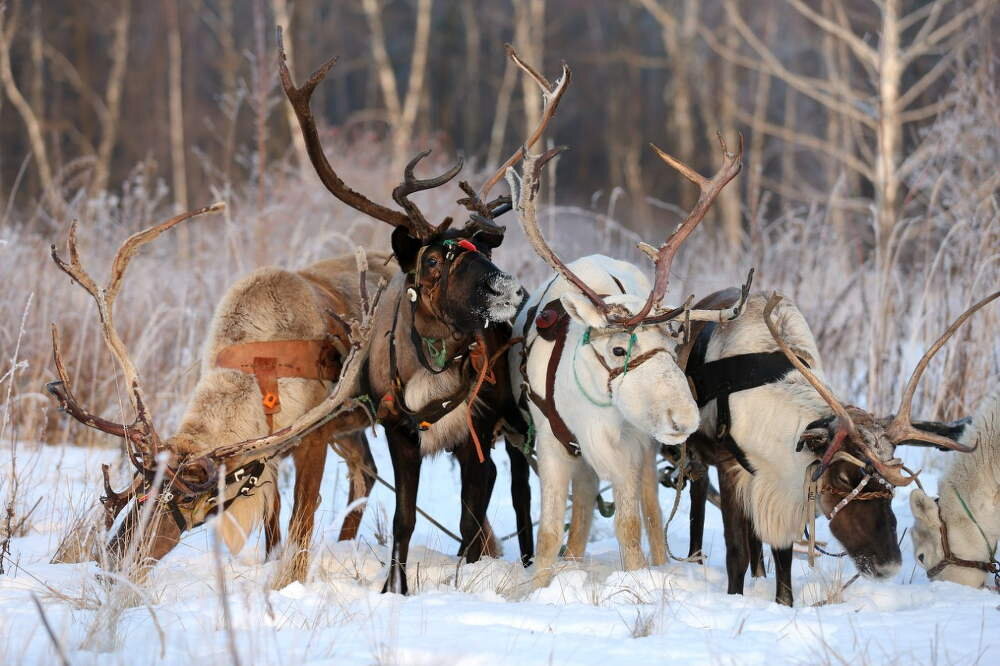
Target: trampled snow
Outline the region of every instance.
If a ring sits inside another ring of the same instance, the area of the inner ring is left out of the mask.
[[[746,596],[727,596],[721,515],[709,506],[705,540],[709,566],[680,563],[634,572],[621,572],[611,519],[597,517],[586,561],[567,562],[548,588],[531,591],[528,573],[519,565],[516,540],[505,540],[503,559],[464,564],[455,557],[457,544],[425,520],[419,518],[409,563],[410,597],[380,594],[388,548],[378,542],[390,536],[394,496],[376,484],[358,541],[335,542],[346,499],[345,465],[332,453],[328,458],[316,531],[313,566],[308,581],[273,592],[267,585],[276,563],[264,562],[262,539],[255,535],[239,556],[221,555],[235,646],[241,664],[535,664],[690,663],[701,664],[817,663],[1000,664],[1000,595],[929,580],[914,562],[908,534],[903,539],[903,568],[888,583],[860,579],[820,607],[856,573],[847,558],[820,557],[815,570],[798,554],[793,575],[795,609],[774,604],[774,577],[747,581]],[[17,457],[25,511],[41,499],[28,522],[28,534],[12,542],[13,567],[0,580],[0,664],[58,664],[56,652],[31,597],[35,594],[71,664],[233,664],[219,595],[211,531],[203,527],[189,534],[155,570],[142,590],[146,602],[111,613],[98,607],[103,595],[96,564],[47,564],[74,510],[87,506],[98,492],[99,463],[114,461],[115,451],[20,444]],[[423,464],[419,506],[457,533],[459,510],[458,469],[445,454]],[[500,446],[493,453],[500,471],[489,515],[498,536],[514,532],[507,457]],[[670,548],[678,556],[687,552],[687,496],[670,528]],[[912,523],[905,488],[893,500],[900,533]],[[391,480],[391,467],[383,439],[371,443],[382,477]],[[290,474],[282,474],[284,531],[291,508]],[[661,504],[668,513],[674,492],[661,488]],[[838,549],[820,520],[819,536]],[[532,480],[537,519],[538,480]]]

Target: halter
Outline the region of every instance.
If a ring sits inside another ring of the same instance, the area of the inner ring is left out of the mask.
[[[940,513],[940,506],[937,500],[941,539],[944,556],[942,560],[926,571],[929,579],[935,578],[949,565],[980,570],[993,576],[995,585],[1000,589],[1000,563],[997,559],[995,550],[990,544],[988,539],[966,503],[957,490],[953,488],[960,503],[967,515],[979,531],[986,544],[990,559],[986,561],[967,560],[955,557],[952,553],[949,542],[947,525]]]
[[[813,480],[813,473],[822,461],[813,461],[806,469],[807,504],[805,522],[805,529],[808,541],[808,558],[810,567],[815,566],[815,552],[818,550],[824,554],[840,558],[845,553],[835,554],[823,552],[816,544],[815,516],[819,494],[844,495],[829,513],[823,511],[825,517],[830,521],[853,500],[865,501],[879,499],[891,499],[894,494],[894,486],[877,473],[868,471],[871,465],[844,451],[838,451],[830,462],[841,461],[850,463],[862,469],[863,473],[861,481],[848,492],[825,483],[820,489],[820,480]],[[884,487],[873,491],[863,490],[872,479]]]
[[[620,367],[610,367],[603,356],[592,343],[592,338],[610,334],[611,331],[594,335],[591,327],[587,327],[573,356],[572,363],[574,379],[578,388],[584,396],[591,404],[601,407],[608,407],[612,405],[612,400],[598,401],[589,394],[580,380],[577,369],[577,357],[579,349],[589,346],[599,362],[608,374],[606,388],[609,398],[613,394],[611,383],[618,377],[626,374],[659,353],[670,353],[666,348],[658,347],[632,358],[632,352],[637,339],[636,327],[626,330],[630,336],[623,363]]]

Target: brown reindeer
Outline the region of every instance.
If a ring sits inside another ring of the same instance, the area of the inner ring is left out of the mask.
[[[704,328],[695,339],[687,368],[702,415],[702,427],[691,443],[707,462],[718,464],[730,593],[742,593],[747,564],[752,562],[754,575],[762,575],[761,541],[772,545],[777,581],[776,601],[792,605],[791,574],[792,543],[801,537],[807,525],[811,543],[815,536],[813,523],[817,507],[830,521],[830,528],[862,574],[883,579],[896,573],[901,560],[891,502],[895,487],[909,485],[915,478],[894,455],[897,445],[935,446],[944,450],[967,451],[971,448],[954,440],[955,424],[911,421],[911,404],[917,385],[931,358],[972,314],[1000,295],[999,291],[965,311],[925,353],[906,386],[896,415],[879,418],[863,409],[841,403],[823,381],[822,363],[812,333],[798,309],[776,295],[752,297],[741,319]],[[700,554],[707,476],[692,483],[691,556]],[[719,293],[716,301],[734,297]]]
[[[90,294],[97,303],[105,341],[122,370],[137,419],[129,426],[111,422],[86,412],[74,398],[53,325],[53,349],[60,381],[48,385],[63,409],[83,424],[123,438],[138,474],[125,494],[111,490],[105,465],[107,524],[110,528],[120,512],[130,505],[110,542],[111,552],[121,557],[128,549],[143,506],[142,497],[158,493],[160,509],[147,535],[146,557],[155,562],[175,546],[184,532],[198,526],[218,510],[218,469],[225,464],[221,534],[232,553],[240,551],[251,528],[264,520],[267,552],[272,553],[280,540],[279,515],[280,501],[276,486],[276,462],[289,448],[296,467],[295,501],[289,530],[294,551],[290,567],[277,584],[304,577],[308,568],[308,552],[328,443],[347,460],[351,480],[349,503],[370,493],[375,467],[363,433],[357,432],[367,419],[333,420],[301,435],[301,443],[292,448],[301,419],[328,399],[331,384],[339,379],[352,346],[351,331],[345,321],[362,317],[363,305],[357,277],[349,277],[358,260],[355,256],[331,259],[298,271],[261,268],[232,286],[218,305],[204,349],[201,374],[175,435],[161,440],[151,421],[136,370],[113,324],[113,307],[132,255],[142,246],[185,219],[221,208],[217,205],[179,216],[131,236],[116,253],[108,285],[100,288],[82,266],[77,248],[75,222],[69,230],[67,263],[52,249],[55,263]],[[373,292],[388,274],[382,256],[375,270],[362,275],[363,289]],[[247,457],[238,442],[270,437],[271,449],[256,457]],[[339,538],[352,539],[356,533],[364,508],[357,508],[345,519]],[[166,486],[155,483],[158,453],[166,453]],[[227,443],[230,455],[212,457],[220,444]]]
[[[503,240],[505,230],[493,221],[511,208],[510,197],[502,196],[487,202],[489,190],[541,135],[569,82],[568,67],[555,85],[546,83],[546,105],[542,120],[525,143],[477,193],[467,182],[460,183],[467,197],[459,201],[471,213],[463,227],[452,227],[451,217],[432,225],[409,196],[445,184],[459,173],[461,161],[441,176],[424,180],[414,177],[414,168],[427,153],[421,153],[406,166],[404,182],[393,191],[392,198],[402,210],[381,206],[347,186],[338,176],[324,154],[310,106],[310,96],[335,62],[327,61],[300,87],[296,87],[286,66],[278,28],[282,86],[297,116],[312,164],[322,182],[337,199],[370,216],[393,226],[392,250],[400,269],[387,288],[385,306],[376,311],[373,324],[382,334],[373,339],[366,375],[369,391],[387,435],[395,478],[396,494],[391,561],[384,591],[408,593],[405,565],[416,516],[416,498],[422,457],[450,449],[461,465],[462,505],[460,555],[470,562],[477,561],[493,542],[485,514],[497,472],[487,450],[501,426],[526,431],[511,394],[504,352],[510,345],[510,324],[525,294],[514,278],[495,267],[489,256]],[[523,561],[531,560],[528,465],[522,453],[508,444],[512,465],[512,485]],[[512,59],[538,81],[543,79],[509,50]]]

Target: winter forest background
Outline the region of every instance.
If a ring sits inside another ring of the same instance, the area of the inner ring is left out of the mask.
[[[543,227],[563,258],[598,252],[648,265],[634,243],[664,239],[695,201],[698,192],[655,157],[650,141],[707,174],[719,167],[715,131],[746,137],[744,168],[675,261],[668,303],[740,283],[754,266],[756,291],[780,289],[799,305],[816,334],[832,386],[847,401],[890,413],[916,360],[953,318],[1000,283],[1000,12],[994,0],[341,0],[0,0],[0,284],[0,439],[5,447],[27,442],[115,446],[57,413],[42,386],[53,377],[49,323],[57,320],[80,401],[105,415],[122,415],[122,394],[90,300],[53,267],[48,245],[63,245],[70,219],[79,219],[83,261],[100,276],[124,237],[176,211],[226,200],[226,214],[200,220],[156,241],[132,267],[115,317],[166,430],[173,426],[197,378],[201,342],[221,293],[239,276],[268,263],[294,268],[363,245],[386,248],[387,226],[367,219],[326,194],[311,168],[277,77],[275,25],[283,25],[291,69],[299,82],[331,55],[340,59],[312,99],[328,154],[347,184],[384,203],[402,176],[402,165],[419,150],[434,148],[427,173],[464,156],[464,176],[477,185],[518,145],[541,111],[537,91],[504,56],[505,41],[549,77],[566,61],[573,80],[545,139],[571,148],[544,181]],[[970,414],[1000,375],[1000,309],[991,306],[975,316],[935,359],[918,392],[914,410],[920,417],[949,419]],[[44,464],[24,471],[19,482],[15,461],[0,490],[8,514],[5,536],[27,537],[62,523],[63,513],[34,513],[25,490],[50,475]],[[546,275],[511,214],[497,262],[532,288]],[[458,185],[420,195],[422,207],[439,218],[457,212]],[[89,465],[86,496],[74,490],[73,508],[82,512],[98,491],[96,467]]]

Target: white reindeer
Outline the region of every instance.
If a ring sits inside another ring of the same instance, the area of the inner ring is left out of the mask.
[[[524,343],[510,350],[515,395],[528,406],[536,431],[535,441],[542,494],[542,506],[535,564],[535,586],[547,586],[562,540],[562,528],[569,485],[573,484],[572,527],[566,556],[581,558],[588,538],[599,476],[612,482],[616,510],[615,523],[624,569],[633,571],[646,565],[641,546],[641,522],[646,526],[653,565],[665,564],[666,552],[657,493],[656,442],[679,445],[698,427],[698,410],[676,356],[678,340],[669,323],[681,313],[690,319],[719,320],[737,316],[740,305],[722,310],[658,309],[666,288],[670,262],[682,242],[699,223],[722,188],[739,172],[743,138],[737,154],[729,153],[721,139],[725,165],[713,179],[705,179],[661,151],[661,157],[702,188],[695,209],[661,248],[642,247],[656,262],[656,280],[653,286],[636,266],[599,255],[582,258],[566,267],[546,244],[537,226],[535,207],[539,168],[558,151],[527,160],[520,188],[511,170],[509,179],[526,233],[534,248],[558,274],[534,294],[518,316],[514,330],[525,334]]]
[[[966,455],[957,456],[939,483],[940,499],[931,498],[920,489],[912,490],[910,503],[915,522],[910,535],[918,563],[928,571],[928,578],[953,582],[980,588],[1000,571],[996,556],[1000,530],[1000,389],[985,398],[971,424],[961,436],[961,441],[970,445],[979,443],[974,451]]]

